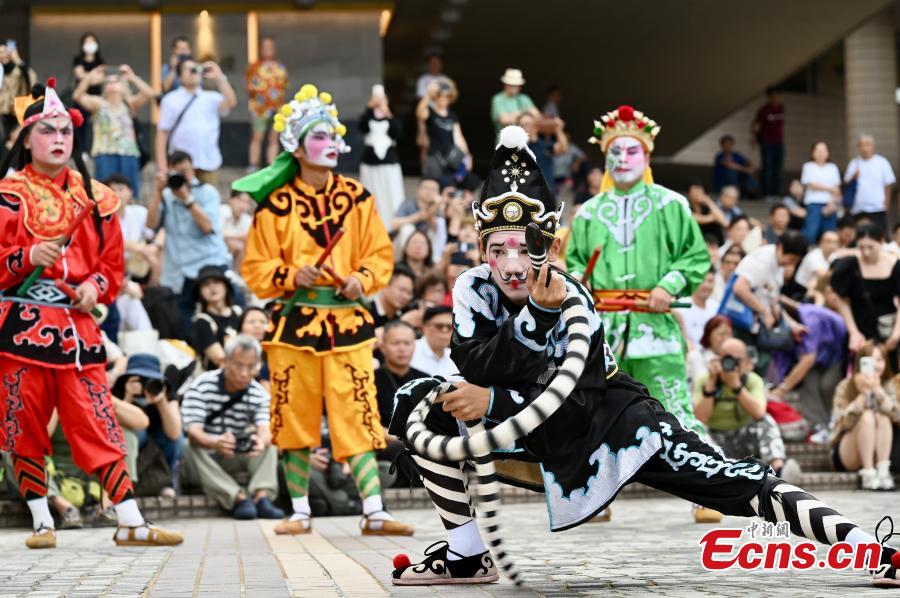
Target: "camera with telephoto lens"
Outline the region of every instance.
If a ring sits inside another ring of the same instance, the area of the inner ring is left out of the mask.
[[[176,172],[171,172],[168,176],[167,182],[167,186],[174,191],[175,190],[179,189],[187,184],[187,180],[185,176],[180,173]]]
[[[164,382],[162,380],[154,379],[144,379],[142,383],[145,394],[149,394],[151,396],[157,396],[164,390],[165,386]]]
[[[725,356],[721,358],[721,367],[724,372],[731,372],[738,368],[739,364],[738,360],[731,356]]]

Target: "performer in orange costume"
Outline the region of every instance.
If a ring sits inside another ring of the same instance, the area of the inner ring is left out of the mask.
[[[360,302],[386,285],[392,272],[393,256],[390,240],[376,211],[373,197],[358,181],[333,173],[340,152],[347,149],[343,141],[344,125],[340,123],[330,95],[306,84],[276,115],[274,125],[285,150],[270,167],[236,182],[232,188],[250,193],[260,204],[249,234],[241,274],[254,293],[261,298],[282,298],[264,342],[271,374],[273,442],[283,451],[288,489],[292,499],[294,515],[276,527],[276,533],[297,534],[311,531],[308,491],[310,449],[320,447],[323,406],[327,412],[333,458],[349,464],[363,502],[362,533],[380,535],[412,535],[413,528],[397,521],[383,508],[375,452],[386,447],[377,405],[371,347],[375,341],[372,315]],[[328,247],[330,252],[320,271],[316,264]],[[285,304],[300,289],[297,303]],[[332,242],[342,229],[342,239]]]
[[[22,130],[8,157],[0,165],[0,173],[6,173],[11,165],[19,170],[0,181],[0,449],[11,453],[17,482],[31,512],[35,531],[25,544],[30,548],[56,547],[54,523],[47,504],[47,476],[43,458],[52,451],[46,427],[55,408],[71,446],[75,463],[83,470],[97,475],[115,504],[119,525],[113,540],[119,545],[172,545],[182,543],[182,536],[148,524],[140,514],[124,462],[125,446],[106,383],[106,355],[99,328],[89,313],[98,302],[111,303],[118,294],[124,275],[124,243],[117,215],[119,200],[109,188],[91,180],[74,140],[74,128],[82,123],[81,115],[65,108],[49,80],[47,87],[36,85],[31,98],[16,99]],[[75,288],[72,300],[53,283],[56,279]],[[24,281],[38,268],[43,271],[31,286]],[[66,167],[70,157],[74,157],[79,173]]]

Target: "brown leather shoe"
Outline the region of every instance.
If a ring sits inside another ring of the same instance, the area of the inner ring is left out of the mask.
[[[275,534],[282,535],[294,535],[307,534],[311,532],[311,520],[307,518],[292,521],[289,519],[285,519],[278,523],[274,528]]]
[[[721,522],[723,515],[719,511],[701,506],[696,506],[693,510],[694,519],[696,523],[717,523]]]
[[[146,522],[143,525],[135,527],[118,526],[114,535],[114,541],[117,546],[173,546],[181,544],[184,540],[183,535],[177,532],[169,531]],[[147,529],[146,539],[140,539],[137,530]],[[124,538],[120,538],[120,532],[127,529],[127,533]]]
[[[44,527],[42,527],[33,533],[33,535],[26,540],[26,546],[31,549],[35,549],[56,548],[57,542],[55,534],[55,530]]]
[[[390,520],[372,519],[364,515],[361,520],[360,525],[363,535],[390,536],[412,536],[414,533],[414,527],[395,520]]]

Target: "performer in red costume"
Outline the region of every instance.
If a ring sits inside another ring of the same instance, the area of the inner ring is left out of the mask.
[[[0,180],[0,449],[12,454],[15,478],[31,512],[35,532],[25,543],[30,548],[56,547],[54,523],[48,507],[44,456],[52,452],[46,426],[55,408],[70,444],[75,463],[83,470],[97,475],[115,504],[119,525],[113,540],[119,545],[180,545],[183,536],[146,523],[138,508],[124,460],[125,444],[111,404],[105,370],[106,356],[99,329],[90,313],[97,303],[111,303],[118,294],[124,275],[124,243],[117,215],[119,200],[109,188],[91,180],[74,139],[74,128],[82,124],[81,114],[66,108],[55,92],[52,78],[46,86],[36,85],[30,98],[17,98],[17,114],[23,130],[0,168],[0,174],[14,167],[17,172]],[[75,290],[73,300],[54,283],[60,280]],[[38,269],[39,277],[29,286],[28,277]],[[78,171],[66,166],[73,157]]]

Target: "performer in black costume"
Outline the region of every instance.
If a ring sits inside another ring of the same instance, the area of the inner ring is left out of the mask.
[[[465,435],[464,421],[483,418],[488,429],[518,413],[537,397],[555,376],[572,375],[561,369],[568,342],[565,322],[560,319],[560,307],[567,294],[580,296],[589,312],[590,349],[585,368],[572,393],[552,416],[526,437],[495,453],[501,480],[546,492],[551,531],[560,531],[582,524],[610,504],[624,485],[636,481],[729,515],[761,517],[768,521],[788,521],[793,533],[822,543],[874,543],[878,540],[814,497],[774,476],[770,467],[752,458],[732,460],[679,423],[642,385],[618,370],[589,292],[575,279],[545,264],[538,275],[534,274],[525,244],[526,225],[536,223],[550,243],[550,262],[558,255],[560,241],[554,237],[563,210],[540,173],[523,129],[508,126],[501,135],[480,200],[473,204],[484,263],[460,275],[453,289],[454,333],[451,356],[465,382],[454,382],[455,391],[442,395],[425,418],[426,428],[442,435]],[[398,585],[484,583],[498,580],[497,570],[476,525],[463,462],[438,462],[414,453],[416,466],[448,533],[448,541],[432,545],[420,563],[395,562],[392,582]],[[442,379],[432,378],[412,381],[397,392],[390,432],[406,440],[406,422],[414,408]],[[900,587],[900,553],[885,545],[879,568],[872,572],[875,585]],[[540,479],[527,479],[528,462],[540,464]]]

